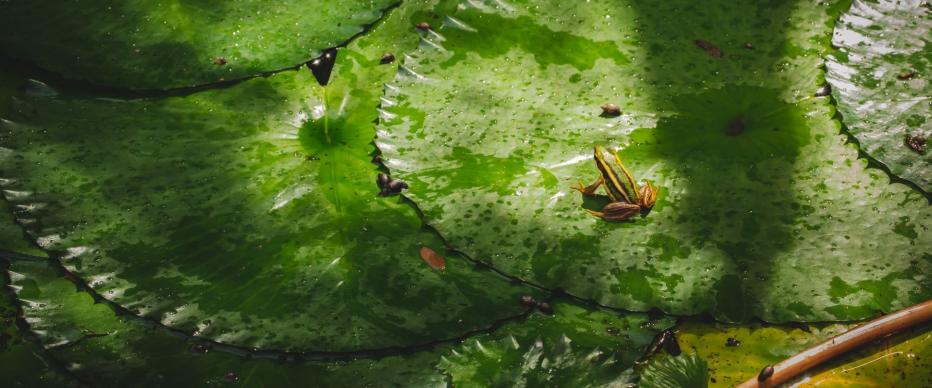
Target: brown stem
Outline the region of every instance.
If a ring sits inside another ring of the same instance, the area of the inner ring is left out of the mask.
[[[773,374],[769,377],[760,382],[757,375],[741,384],[737,388],[759,388],[774,387],[786,382],[791,379],[815,366],[853,349],[894,333],[932,320],[932,299],[875,319],[823,342],[793,356],[773,366]]]

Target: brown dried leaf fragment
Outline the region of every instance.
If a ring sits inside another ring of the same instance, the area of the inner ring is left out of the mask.
[[[445,270],[445,259],[429,247],[421,247],[420,251],[420,255],[422,259],[432,268],[436,270]]]

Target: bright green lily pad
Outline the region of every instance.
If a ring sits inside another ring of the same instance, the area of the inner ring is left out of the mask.
[[[710,323],[687,322],[677,327],[677,337],[684,352],[694,352],[708,363],[710,372],[708,379],[710,387],[733,387],[757,375],[764,366],[777,363],[828,338],[845,332],[850,326],[842,324],[815,325],[804,328],[796,327],[764,326],[757,324],[733,326]]]
[[[764,366],[777,363],[823,341],[852,329],[857,324],[834,324],[797,327],[763,326],[756,324],[744,326],[734,326],[695,322],[687,322],[677,327],[679,343],[685,352],[695,352],[709,363],[709,387],[733,387],[756,376]],[[849,386],[869,387],[926,386],[932,377],[931,353],[932,330],[927,326],[914,328],[890,338],[882,340],[828,362],[799,376],[789,385],[802,387]]]
[[[928,193],[932,187],[932,143],[921,150],[909,146],[910,140],[923,143],[932,136],[932,87],[929,80],[932,75],[932,15],[925,1],[870,1],[856,0],[842,17],[834,33],[833,44],[838,48],[827,63],[827,79],[833,86],[833,92],[848,130],[858,141],[862,149],[888,167],[892,173],[917,185]]]
[[[424,227],[413,209],[396,198],[378,198],[375,179],[379,169],[370,162],[378,86],[393,68],[378,64],[378,53],[393,47],[416,44],[417,36],[409,32],[410,18],[425,2],[399,8],[372,39],[343,51],[327,97],[308,71],[288,71],[225,88],[176,97],[126,100],[54,89],[34,81],[17,100],[17,115],[0,122],[0,169],[5,197],[18,209],[16,216],[38,243],[100,295],[140,315],[198,336],[240,346],[300,351],[346,351],[410,346],[459,336],[524,311],[516,299],[530,291],[456,256],[447,257],[445,270],[431,269],[418,254],[423,245],[446,255],[443,242]],[[403,30],[412,40],[391,39]]]
[[[932,326],[927,325],[923,327],[917,327],[848,354],[800,377],[794,386],[799,387],[824,387],[828,386],[861,387],[923,387],[932,385]]]
[[[457,249],[515,276],[611,306],[643,311],[655,307],[677,315],[710,311],[719,319],[738,322],[754,316],[773,321],[856,320],[932,298],[932,240],[928,199],[904,185],[892,184],[882,171],[868,168],[841,134],[827,97],[812,97],[822,81],[821,55],[828,52],[832,22],[846,4],[731,2],[603,5],[552,1],[495,6],[468,1],[406,61],[393,83],[386,88],[378,145],[388,168],[412,187],[406,193],[423,211],[427,220]],[[586,199],[569,187],[579,181],[589,182],[599,176],[591,157],[593,144],[615,147],[636,177],[655,181],[662,193],[649,216],[612,224],[590,216],[584,209],[600,209],[605,199]],[[622,107],[620,117],[601,117],[599,106],[610,101]],[[716,58],[693,42],[698,38],[716,45],[724,54]]]
[[[587,384],[627,381],[632,377],[630,368],[656,333],[672,324],[670,319],[651,320],[644,314],[621,315],[562,302],[554,305],[555,316],[533,313],[526,321],[509,323],[492,333],[470,338],[461,344],[447,345],[414,353],[373,359],[361,358],[342,361],[300,361],[286,355],[277,361],[273,355],[244,357],[213,345],[183,338],[134,317],[118,317],[108,306],[94,302],[90,295],[76,290],[74,284],[58,275],[54,268],[41,261],[12,263],[10,273],[23,307],[23,314],[50,354],[68,367],[68,371],[85,383],[93,385],[220,385],[236,383],[246,386],[281,386],[296,381],[312,381],[321,386],[446,386],[448,378],[458,386],[491,386],[499,384],[510,386],[519,381],[555,384],[574,382]]]
[[[385,10],[398,2],[393,0],[308,1],[288,2],[262,0],[232,1],[209,0],[156,2],[143,0],[113,2],[94,0],[40,2],[17,0],[0,3],[0,50],[14,56],[26,59],[65,76],[110,86],[134,89],[162,89],[191,86],[241,78],[299,65],[319,55],[322,49],[337,46],[357,34],[380,17]]]

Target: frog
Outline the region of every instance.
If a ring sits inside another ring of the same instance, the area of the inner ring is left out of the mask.
[[[605,205],[601,211],[585,210],[592,215],[606,221],[616,222],[625,221],[639,214],[646,214],[655,205],[659,190],[650,180],[644,180],[644,184],[639,186],[636,180],[623,163],[615,150],[596,145],[594,149],[594,158],[596,166],[600,173],[599,177],[594,183],[584,186],[581,182],[572,188],[587,196],[595,196],[598,188],[602,187],[612,202]]]

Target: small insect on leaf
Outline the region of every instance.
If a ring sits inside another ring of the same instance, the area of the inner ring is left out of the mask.
[[[445,259],[429,247],[421,247],[420,251],[420,255],[423,260],[432,268],[436,270],[445,270]]]
[[[751,42],[746,42],[743,47],[746,49],[751,50],[755,48]]]
[[[227,60],[223,57],[216,57],[212,60],[214,64],[219,66],[227,64]]]
[[[694,44],[706,51],[706,53],[713,57],[718,58],[722,58],[722,50],[717,47],[710,42],[699,39],[694,40]]]
[[[416,26],[417,29],[422,31],[426,31],[431,29],[431,25],[427,22],[425,21],[419,22]]]

